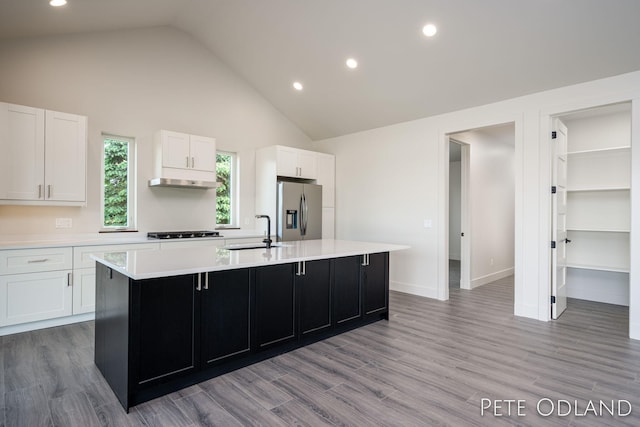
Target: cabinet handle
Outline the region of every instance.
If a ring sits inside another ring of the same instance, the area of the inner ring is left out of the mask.
[[[363,259],[362,266],[368,266],[369,264],[369,254],[363,254]]]
[[[296,274],[298,276],[302,276],[306,275],[306,262],[304,261],[299,261],[297,265],[297,269]]]
[[[199,291],[201,291],[202,288],[201,283],[202,274],[200,272],[198,275],[196,290]]]
[[[72,272],[69,272],[68,275],[68,287],[73,286],[73,276]]]
[[[187,156],[185,157],[186,161],[186,168],[189,168],[189,156]]]
[[[38,186],[38,199],[42,198],[42,186],[40,183]]]
[[[48,185],[47,188],[48,186],[48,193],[47,198],[51,198],[52,192],[52,185]]]
[[[41,259],[29,260],[26,262],[30,264],[33,263],[43,263],[49,261],[49,259],[45,258]]]
[[[207,290],[209,289],[209,278],[208,273],[203,273],[205,277],[205,280],[204,289]]]
[[[191,168],[195,168],[195,158],[193,157],[191,157]]]

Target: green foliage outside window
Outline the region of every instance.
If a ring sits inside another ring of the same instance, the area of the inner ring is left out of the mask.
[[[232,155],[218,153],[216,156],[216,163],[217,181],[223,184],[216,189],[216,224],[227,225],[231,225],[231,171],[233,159]]]
[[[128,142],[106,137],[104,143],[104,227],[128,227],[128,168],[129,146]]]

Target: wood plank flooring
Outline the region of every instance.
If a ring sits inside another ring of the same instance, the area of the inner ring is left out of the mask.
[[[318,426],[549,425],[553,426],[640,425],[640,342],[627,339],[628,308],[570,299],[568,311],[557,321],[547,323],[513,317],[513,278],[497,281],[471,291],[452,289],[447,303],[391,292],[391,320],[378,322],[202,383],[140,405],[125,413],[93,364],[93,322],[0,337],[0,426],[292,426]],[[632,404],[632,412],[627,417],[584,415],[590,401],[598,406],[601,400],[609,406],[622,398]],[[524,417],[518,417],[514,403],[510,417],[504,402],[497,418],[489,409],[481,416],[482,399],[524,400]],[[541,417],[535,407],[542,399],[541,410],[548,413],[550,401],[564,413],[571,404],[571,415]]]

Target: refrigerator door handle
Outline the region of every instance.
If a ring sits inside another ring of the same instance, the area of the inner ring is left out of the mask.
[[[305,237],[308,223],[308,207],[306,199],[304,192],[301,197],[301,235]]]

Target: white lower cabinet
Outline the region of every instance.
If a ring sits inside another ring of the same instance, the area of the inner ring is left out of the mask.
[[[94,268],[77,269],[73,271],[73,314],[91,313],[95,311],[96,272]]]

